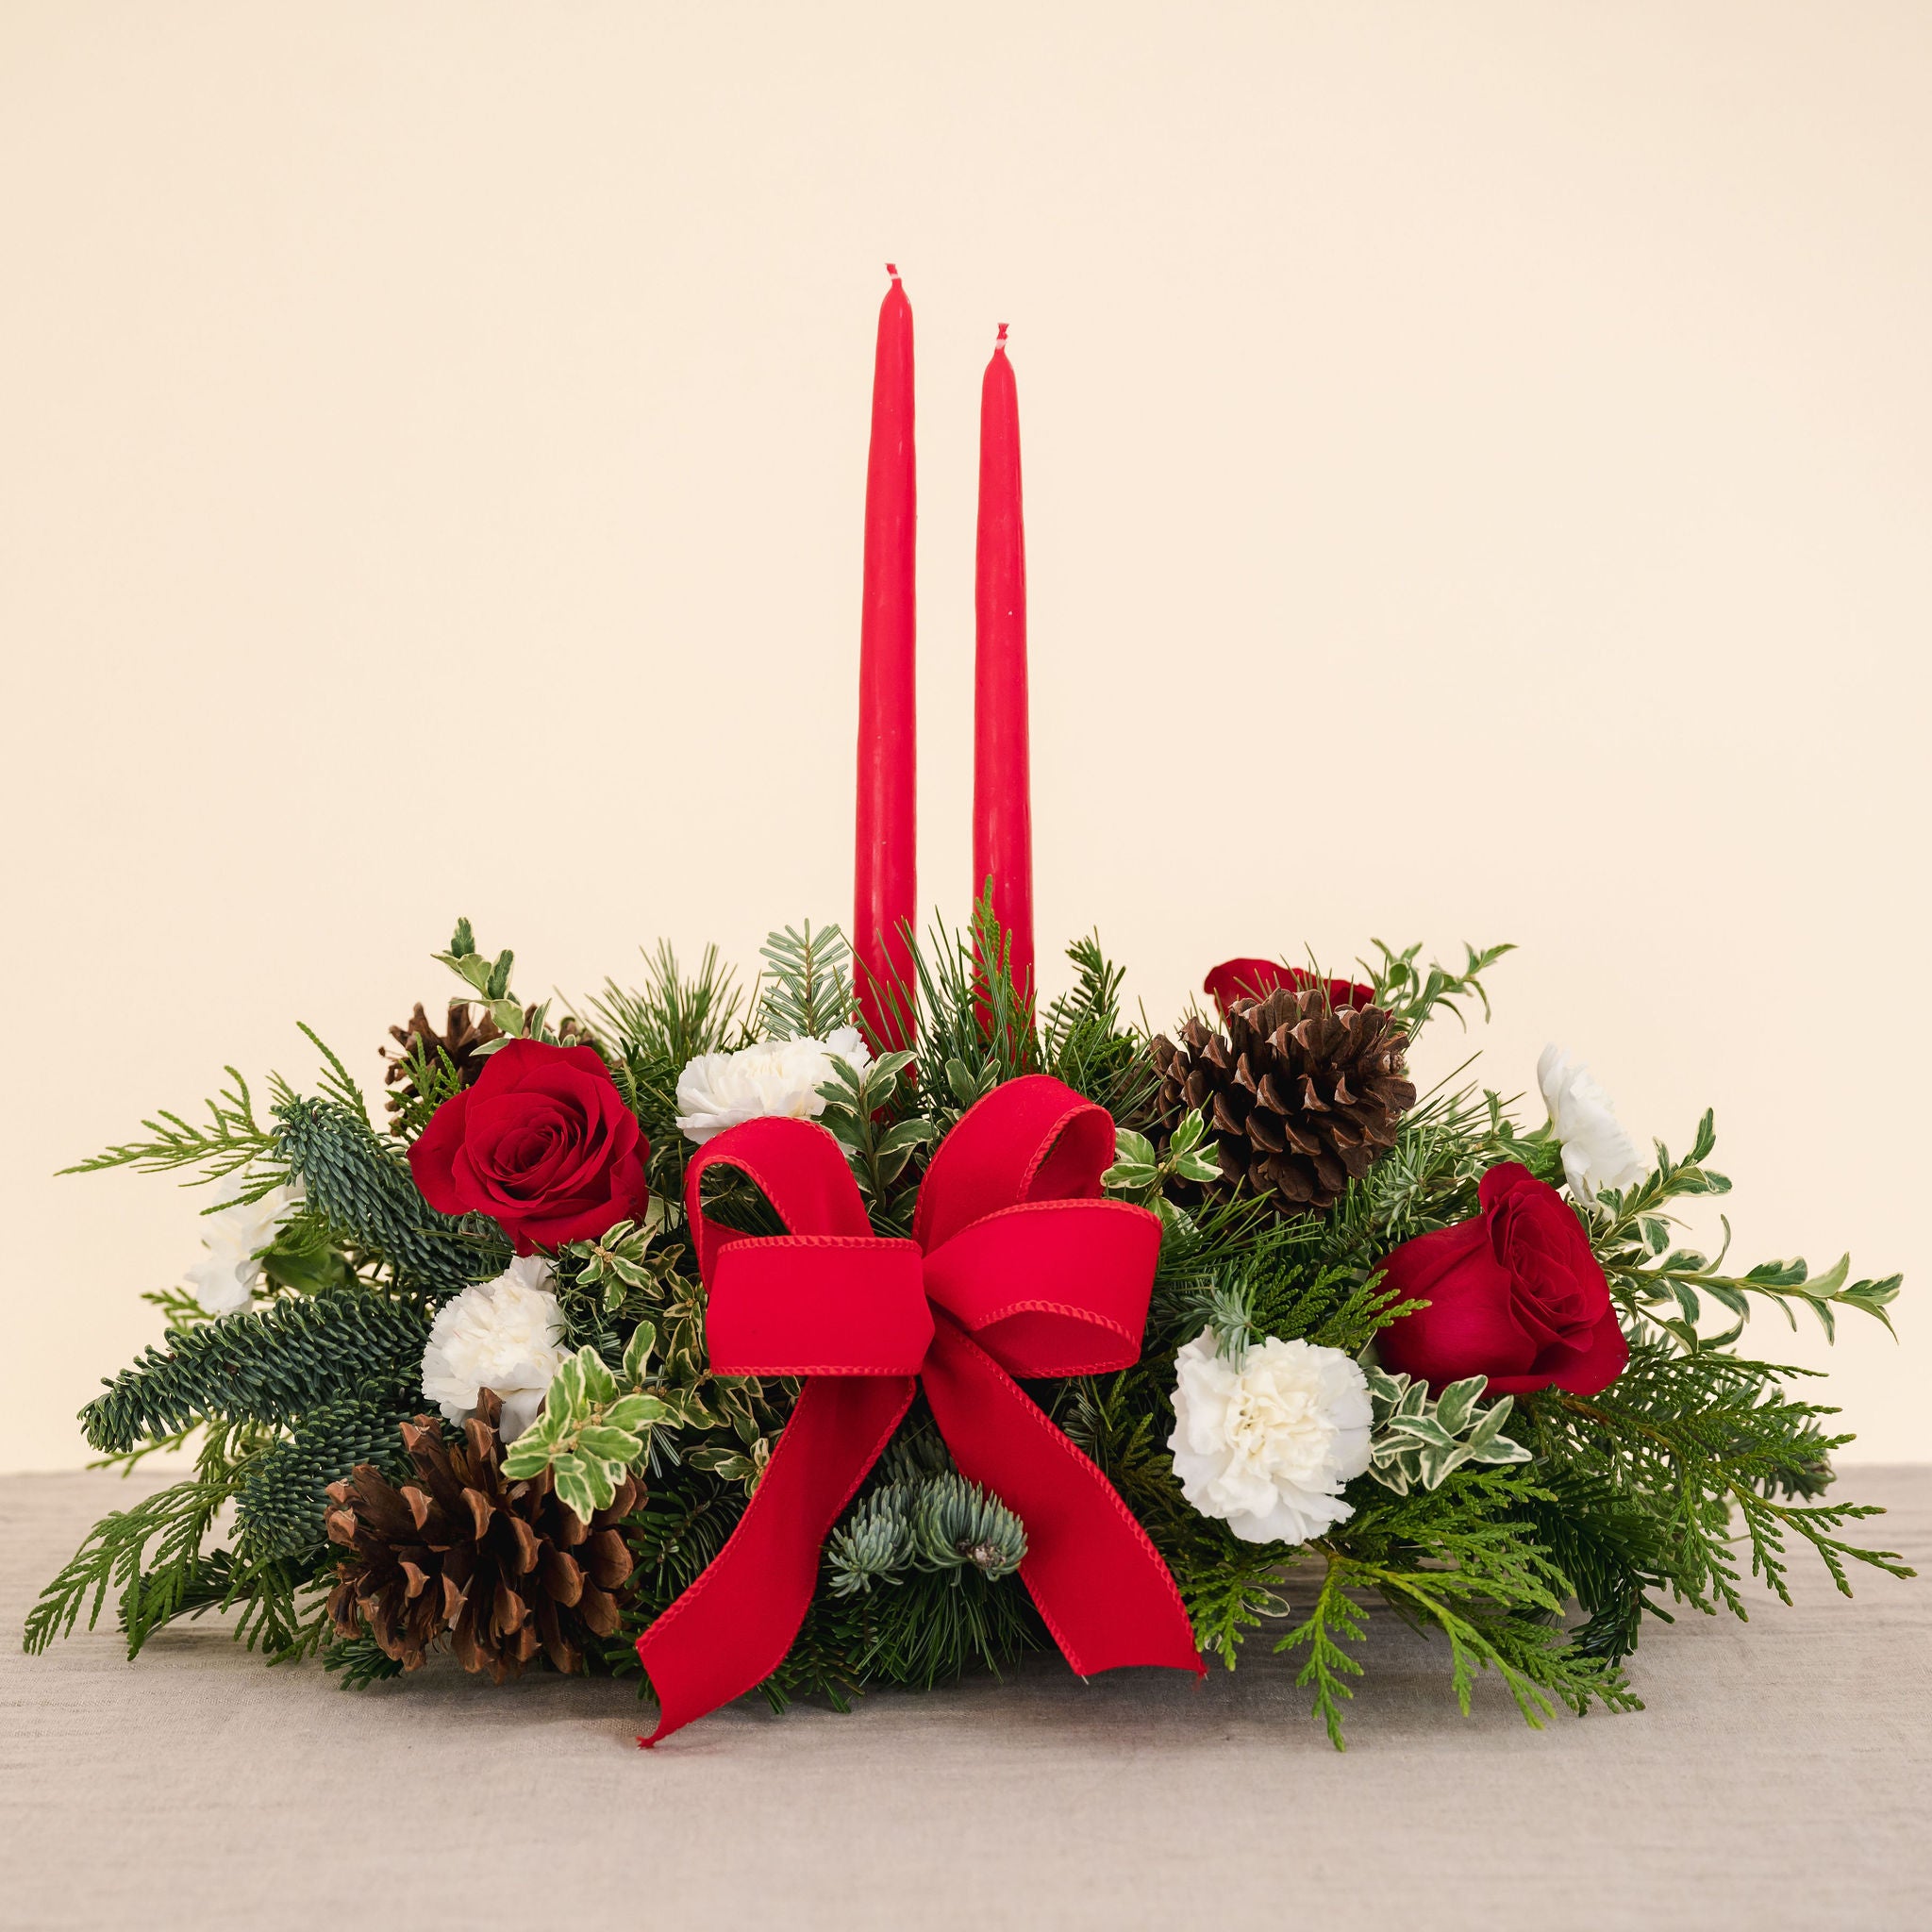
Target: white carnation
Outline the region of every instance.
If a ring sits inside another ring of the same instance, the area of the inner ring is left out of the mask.
[[[1538,1079],[1561,1152],[1565,1173],[1573,1192],[1584,1202],[1593,1202],[1599,1189],[1626,1187],[1642,1177],[1647,1170],[1633,1142],[1616,1118],[1609,1098],[1585,1067],[1554,1043],[1545,1046],[1538,1063]]]
[[[1305,1341],[1270,1338],[1249,1347],[1239,1366],[1220,1355],[1210,1328],[1178,1351],[1174,1406],[1177,1422],[1168,1442],[1186,1499],[1202,1514],[1226,1521],[1235,1536],[1251,1542],[1303,1543],[1354,1513],[1339,1495],[1344,1484],[1370,1467],[1373,1411],[1364,1371],[1348,1354]]]
[[[434,1320],[423,1362],[423,1391],[451,1422],[460,1424],[476,1409],[482,1389],[493,1390],[503,1400],[500,1432],[506,1442],[512,1441],[533,1422],[552,1379],[566,1358],[561,1310],[550,1288],[550,1264],[537,1256],[516,1258],[503,1276],[469,1287],[441,1307]]]
[[[857,1027],[837,1028],[824,1041],[809,1037],[764,1042],[736,1052],[704,1055],[688,1063],[677,1083],[678,1129],[699,1145],[735,1125],[760,1117],[818,1118],[826,1104],[817,1090],[833,1076],[833,1058],[844,1060],[861,1074],[871,1065],[871,1056]]]
[[[279,1226],[292,1215],[303,1200],[299,1185],[278,1185],[258,1202],[231,1204],[203,1218],[207,1256],[187,1270],[184,1277],[203,1310],[215,1318],[247,1308],[262,1272],[260,1256],[273,1243]]]

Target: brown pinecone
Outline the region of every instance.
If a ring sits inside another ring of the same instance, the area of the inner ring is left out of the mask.
[[[412,1059],[423,1054],[433,1063],[439,1054],[447,1058],[464,1087],[473,1085],[488,1058],[477,1049],[501,1037],[501,1030],[485,1008],[474,1008],[470,1001],[451,1000],[443,1032],[439,1033],[432,1024],[422,1003],[418,1002],[408,1023],[389,1027],[396,1050],[384,1049],[385,1085],[392,1090],[386,1102],[389,1112],[398,1115],[418,1091],[409,1068]]]
[[[433,1061],[439,1054],[447,1058],[464,1088],[474,1085],[489,1058],[481,1049],[503,1035],[488,1010],[459,998],[449,1003],[444,1032],[437,1033],[419,1001],[407,1024],[389,1027],[396,1049],[381,1049],[386,1065],[385,1085],[392,1090],[385,1103],[391,1116],[399,1115],[418,1091],[409,1065],[420,1051]],[[590,1043],[590,1030],[574,1016],[566,1016],[556,1030],[558,1042],[564,1045]],[[535,1024],[538,1008],[534,1005],[525,1008],[525,1025]]]
[[[634,1563],[615,1523],[636,1505],[639,1485],[625,1475],[609,1508],[598,1512],[588,1526],[553,1494],[550,1474],[512,1484],[502,1472],[498,1398],[488,1391],[457,1442],[445,1441],[434,1417],[403,1425],[402,1436],[416,1476],[394,1487],[371,1464],[327,1489],[326,1534],[341,1553],[327,1611],[344,1639],[366,1631],[385,1655],[413,1670],[443,1637],[465,1670],[489,1673],[497,1683],[520,1674],[541,1648],[559,1672],[578,1671],[586,1636],[609,1637],[618,1628],[620,1601]]]
[[[1400,1116],[1418,1097],[1406,1070],[1407,1031],[1383,1008],[1332,1008],[1325,989],[1319,985],[1234,1002],[1222,1034],[1196,1016],[1183,1028],[1179,1044],[1160,1036],[1153,1044],[1162,1120],[1171,1128],[1188,1109],[1206,1108],[1226,1187],[1272,1194],[1282,1211],[1328,1208],[1352,1178],[1364,1174],[1394,1143]]]

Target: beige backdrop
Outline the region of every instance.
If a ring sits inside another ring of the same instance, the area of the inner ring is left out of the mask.
[[[1487,1077],[1520,1090],[1548,1037],[1592,1063],[1636,1132],[1681,1141],[1714,1103],[1743,1259],[1794,1252],[1924,1274],[1927,448],[1932,448],[1932,10],[1920,4],[1071,6],[235,5],[7,0],[0,7],[0,611],[5,641],[6,1305],[0,1469],[77,1462],[76,1405],[159,1327],[137,1291],[174,1280],[196,1250],[195,1201],[158,1178],[51,1179],[50,1170],[206,1091],[223,1063],[308,1074],[304,1018],[371,1074],[385,1024],[444,985],[429,958],[458,911],[521,957],[524,988],[584,989],[659,934],[749,959],[771,924],[847,916],[861,501],[873,324],[888,256],[907,272],[921,367],[923,896],[958,914],[968,891],[973,497],[977,381],[997,322],[1009,321],[1024,413],[1041,941],[1099,925],[1158,1017],[1230,952],[1509,939]],[[1932,1342],[1919,1281],[1890,1339],[1849,1319],[1835,1352],[1764,1317],[1762,1346],[1833,1370],[1863,1455],[1920,1459]]]

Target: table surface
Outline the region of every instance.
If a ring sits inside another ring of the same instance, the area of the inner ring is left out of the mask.
[[[28,1659],[9,1639],[0,1669],[0,1925],[238,1927],[515,1924],[565,1926],[1215,1928],[1408,1923],[1425,1928],[1885,1927],[1932,1924],[1932,1585],[1868,1575],[1847,1602],[1809,1565],[1788,1609],[1768,1596],[1747,1624],[1692,1616],[1650,1630],[1632,1671],[1647,1710],[1526,1728],[1493,1680],[1458,1717],[1440,1649],[1378,1613],[1345,1756],[1330,1751],[1286,1664],[1257,1646],[1238,1673],[1197,1684],[1153,1670],[1081,1682],[1043,1657],[1004,1685],[979,1680],[926,1696],[874,1692],[851,1714],[735,1706],[647,1756],[634,1747],[641,1712],[632,1685],[540,1677],[500,1690],[442,1663],[397,1684],[344,1694],[316,1667],[265,1669],[210,1622],[164,1631],[131,1667],[106,1628]],[[114,1476],[81,1474],[0,1479],[0,1611],[10,1629],[96,1515],[131,1498]],[[1891,1509],[1871,1536],[1924,1568],[1932,1557],[1932,1469],[1859,1469],[1843,1489]]]

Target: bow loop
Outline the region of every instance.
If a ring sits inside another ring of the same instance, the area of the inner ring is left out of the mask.
[[[924,1292],[961,1324],[1009,1374],[1023,1377],[1108,1373],[1129,1366],[1138,1358],[1160,1236],[1158,1217],[1139,1208],[1106,1201],[1059,1200],[1023,1203],[973,1221],[924,1259]]]
[[[1101,1176],[1114,1159],[1115,1131],[1111,1116],[1050,1075],[1029,1075],[1000,1085],[970,1109],[940,1146],[923,1181],[915,1209],[914,1237],[930,1254],[970,1223],[1023,1202],[1101,1198]]]
[[[709,1285],[720,1251],[750,1238],[713,1221],[703,1213],[701,1195],[704,1176],[714,1167],[731,1167],[752,1181],[792,1234],[873,1239],[873,1231],[858,1188],[838,1142],[828,1131],[811,1123],[774,1117],[751,1120],[719,1136],[700,1150],[687,1167],[685,1193],[688,1222],[693,1231],[701,1277]]]

